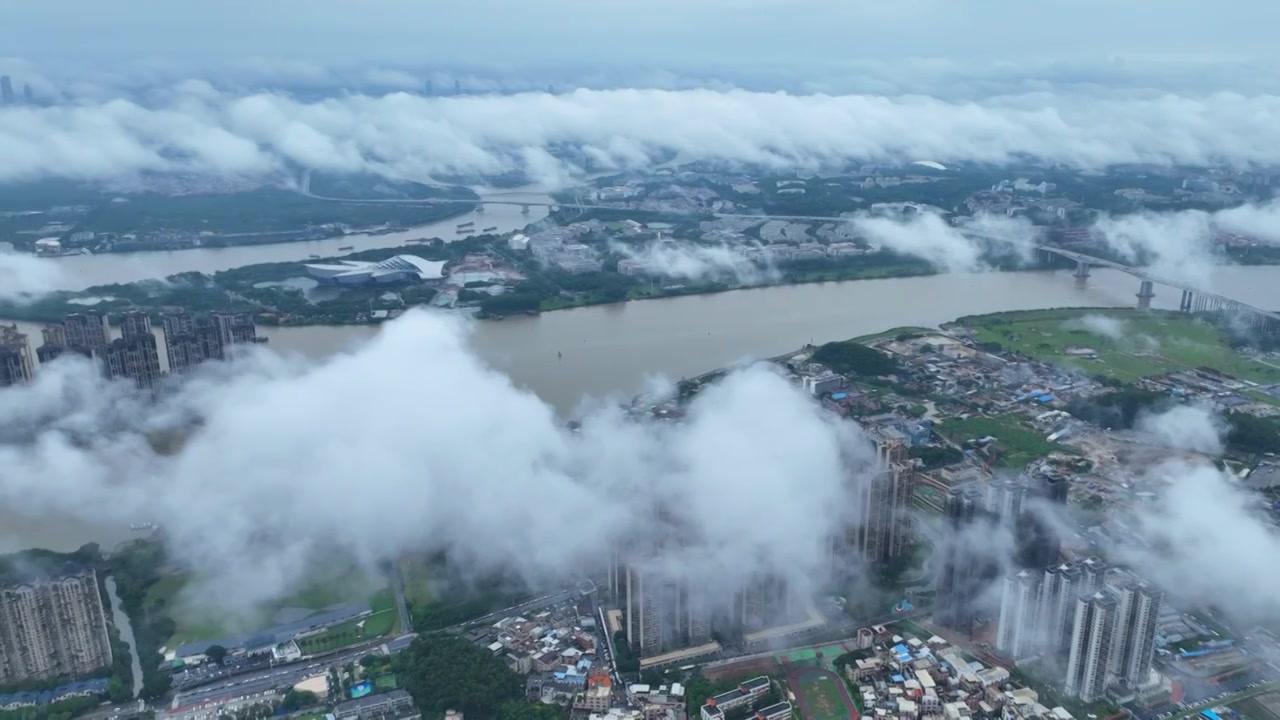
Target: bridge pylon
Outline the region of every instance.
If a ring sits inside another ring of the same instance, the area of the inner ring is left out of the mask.
[[[1090,265],[1086,262],[1082,261],[1078,261],[1073,276],[1079,280],[1087,279],[1090,275]]]
[[[522,204],[521,207],[521,213],[526,215],[530,213],[530,206],[527,204]]]
[[[1154,297],[1153,282],[1149,280],[1142,280],[1140,284],[1140,288],[1137,294],[1139,309],[1149,309],[1152,297]]]
[[[1182,312],[1191,313],[1194,299],[1194,293],[1190,290],[1183,289],[1179,310]]]

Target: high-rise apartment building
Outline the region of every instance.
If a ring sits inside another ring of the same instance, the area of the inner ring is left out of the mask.
[[[966,633],[972,633],[978,597],[998,574],[998,558],[994,558],[980,537],[990,524],[990,516],[984,509],[982,493],[975,487],[951,488],[943,502],[943,538],[940,549],[940,563],[937,578],[934,618],[941,625]]]
[[[1117,610],[1113,644],[1107,663],[1106,677],[1108,686],[1119,685],[1127,687],[1136,687],[1145,683],[1150,673],[1152,664],[1157,620],[1164,595],[1147,583],[1131,575],[1120,574],[1108,581],[1108,586],[1117,598]]]
[[[164,314],[162,322],[169,372],[182,372],[209,360],[220,360],[224,358],[222,332],[212,319],[196,318],[184,311]],[[247,333],[256,337],[256,328],[253,333]],[[241,331],[240,335],[245,336],[247,332]]]
[[[883,439],[877,442],[877,472],[862,486],[859,507],[860,513],[855,529],[857,553],[867,562],[880,562],[900,556],[907,548],[911,535],[909,511],[913,500],[915,474],[913,461],[909,458],[907,445],[899,441]]]
[[[146,312],[135,310],[123,312],[120,317],[120,324],[121,336],[125,339],[131,339],[146,334],[151,334],[152,329],[150,316]]]
[[[106,315],[97,311],[86,311],[88,312],[70,314],[65,317],[62,323],[65,335],[65,348],[80,348],[89,351],[95,357],[101,357],[110,340],[108,320]]]
[[[786,579],[776,575],[758,575],[748,580],[743,588],[736,593],[731,615],[734,623],[746,632],[756,631],[791,621],[802,609],[802,603],[795,598]]]
[[[1092,594],[1101,588],[1106,566],[1095,557],[1052,566],[1043,570],[1020,570],[1005,579],[996,647],[1015,661],[1032,656],[1059,657],[1065,653],[1071,638],[1077,599]],[[1034,601],[1026,589],[1034,585]],[[1034,602],[1034,607],[1025,606],[1028,601]]]
[[[1005,656],[1017,661],[1035,653],[1039,648],[1039,642],[1042,577],[1033,571],[1023,570],[1006,578],[1004,584],[998,624],[996,648]]]
[[[0,683],[8,684],[85,675],[111,665],[112,653],[108,632],[106,615],[95,572],[90,569],[74,569],[57,576],[28,580],[0,588]]]
[[[11,77],[7,75],[0,76],[0,102],[4,105],[11,105],[16,102]]]
[[[1115,594],[1105,588],[1093,594],[1078,598],[1075,604],[1072,638],[1070,644],[1064,689],[1067,694],[1078,698],[1085,702],[1092,702],[1102,697],[1107,687],[1106,672],[1114,641],[1118,601]]]
[[[161,374],[156,336],[148,332],[114,340],[107,347],[103,356],[106,375],[109,379],[130,379],[141,389],[154,388],[159,382]]]
[[[1015,527],[1019,551],[1017,560],[1021,567],[1039,569],[1058,563],[1061,555],[1061,542],[1053,516],[1067,506],[1068,482],[1065,476],[1040,473],[1020,480],[1025,486],[1025,493],[1020,514],[1017,519]]]
[[[1091,703],[1112,687],[1141,688],[1151,674],[1157,623],[1164,594],[1129,572],[1109,568],[1099,560],[1090,558],[1051,567],[1039,574],[1025,569],[1005,579],[996,648],[1015,662],[1037,655],[1065,662],[1067,670],[1063,685],[1066,693]]]
[[[247,344],[257,342],[256,327],[252,313],[242,312],[240,313],[212,313],[210,317],[214,325],[218,330],[224,350],[234,344]]]
[[[663,581],[653,569],[629,563],[626,568],[626,618],[628,643],[641,657],[662,654],[664,647],[664,635],[668,632],[664,625],[666,618],[665,608],[668,602]]]
[[[15,324],[11,326],[0,326],[0,388],[30,382],[34,371],[34,363],[28,336],[20,332]]]

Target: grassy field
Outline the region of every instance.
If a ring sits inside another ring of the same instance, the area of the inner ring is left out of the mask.
[[[994,342],[1004,348],[1062,366],[1129,382],[1146,376],[1207,366],[1242,379],[1262,384],[1280,383],[1280,363],[1273,365],[1238,354],[1222,338],[1216,327],[1183,314],[1147,312],[1132,310],[1094,310],[1075,309],[1019,312],[964,318],[960,321],[979,342]],[[1070,348],[1095,350],[1096,359],[1067,353]]]
[[[798,686],[793,688],[799,699],[804,720],[850,720],[857,717],[857,709],[853,706],[852,699],[847,697],[847,691],[842,681],[830,671],[819,671],[809,669],[796,672],[791,676]]]
[[[1041,433],[1025,425],[1016,417],[1009,415],[977,416],[964,419],[948,419],[938,426],[939,431],[957,443],[989,436],[995,437],[1004,453],[996,464],[1019,469],[1031,461],[1055,451],[1070,452],[1067,448],[1055,443],[1048,442]]]
[[[432,588],[432,566],[428,558],[404,558],[399,564],[405,589],[405,596],[411,604],[421,605],[429,602],[435,597]]]
[[[389,588],[378,590],[363,572],[353,569],[343,576],[308,584],[289,596],[278,600],[248,616],[231,617],[202,609],[187,601],[182,592],[191,580],[189,576],[181,574],[165,576],[148,590],[147,605],[162,603],[176,624],[175,633],[168,643],[170,647],[183,643],[218,638],[268,627],[274,624],[273,618],[281,609],[298,608],[316,611],[344,602],[370,602],[375,612],[375,628],[385,626],[380,634],[388,633],[397,619],[392,595]],[[376,614],[381,606],[391,611],[384,623]]]
[[[363,618],[331,627],[324,632],[299,641],[299,645],[304,653],[312,653],[325,652],[387,635],[398,628],[398,616],[395,610],[393,592],[389,589],[385,589],[374,595],[370,602],[372,614]]]

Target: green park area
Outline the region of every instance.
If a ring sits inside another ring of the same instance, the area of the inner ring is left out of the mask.
[[[1067,447],[1046,440],[1043,434],[1031,428],[1014,415],[994,415],[990,416],[976,416],[960,419],[948,419],[938,426],[940,432],[958,444],[987,437],[994,437],[1003,453],[994,465],[1020,468],[1035,459],[1053,452],[1071,452]]]
[[[286,610],[299,620],[304,616],[299,611],[319,612],[338,604],[352,602],[368,602],[374,613],[364,618],[339,625],[306,639],[300,643],[304,652],[320,652],[384,635],[392,630],[397,620],[392,592],[359,570],[353,569],[308,583],[292,594],[245,614],[235,615],[204,608],[192,591],[186,592],[192,578],[185,574],[164,575],[148,588],[145,606],[163,608],[174,623],[174,632],[167,644],[171,648],[184,643],[217,639],[267,628],[280,622],[278,617]]]
[[[1204,320],[1180,313],[1114,309],[1101,310],[1063,309],[1006,313],[962,318],[956,323],[970,329],[976,341],[1066,367],[1127,382],[1148,376],[1206,366],[1241,379],[1262,384],[1280,383],[1280,365],[1248,357],[1231,348],[1218,328]]]

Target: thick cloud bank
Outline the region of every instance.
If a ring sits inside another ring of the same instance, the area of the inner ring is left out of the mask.
[[[643,165],[657,148],[679,151],[684,159],[726,159],[783,167],[815,167],[831,162],[875,159],[1004,162],[1028,155],[1082,167],[1124,162],[1280,162],[1280,96],[1219,94],[1199,98],[1168,96],[1127,100],[1062,100],[1046,94],[993,99],[987,104],[953,103],[921,96],[801,95],[739,91],[581,90],[565,95],[526,93],[516,95],[431,98],[399,93],[378,97],[355,95],[307,103],[279,94],[225,95],[204,82],[189,80],[149,107],[123,101],[0,109],[0,181],[56,175],[101,179],[141,171],[176,170],[248,175],[294,172],[298,167],[342,171],[381,171],[418,179],[446,172],[498,173],[527,162],[554,179],[559,171],[545,166],[547,148],[574,146],[597,167]]]
[[[57,288],[63,278],[60,269],[56,264],[27,255],[8,251],[0,250],[0,301],[22,300],[51,291]]]
[[[516,571],[532,582],[557,581],[603,566],[614,550],[664,541],[668,571],[721,581],[729,589],[749,574],[774,571],[803,584],[821,580],[829,566],[825,550],[830,532],[856,504],[854,486],[870,455],[866,439],[855,426],[837,420],[776,374],[760,366],[739,371],[698,397],[683,424],[638,422],[610,409],[587,416],[579,432],[566,431],[549,406],[478,361],[469,351],[464,326],[442,316],[411,312],[358,351],[316,365],[298,366],[264,352],[196,378],[157,406],[141,408],[126,387],[103,393],[88,365],[68,359],[47,366],[33,385],[0,392],[0,436],[14,441],[0,447],[0,499],[11,512],[35,515],[54,510],[119,524],[151,517],[163,524],[179,556],[218,588],[210,597],[234,609],[282,596],[319,561],[347,554],[366,565],[410,551],[442,551],[472,572]],[[177,454],[163,457],[153,452],[142,434],[198,417],[202,423]]]

